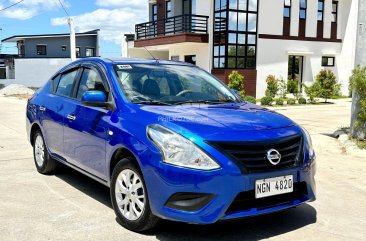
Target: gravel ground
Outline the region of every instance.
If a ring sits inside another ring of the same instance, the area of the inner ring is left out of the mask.
[[[3,95],[3,96],[18,95],[30,95],[34,94],[34,91],[31,89],[23,85],[15,84],[11,84],[7,86],[0,90],[0,96]]]

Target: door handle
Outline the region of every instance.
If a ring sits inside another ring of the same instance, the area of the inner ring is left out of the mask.
[[[47,109],[43,106],[40,106],[39,109],[42,113],[43,112]]]
[[[67,119],[72,120],[72,121],[76,120],[76,116],[72,114],[68,114],[70,115],[67,115]]]

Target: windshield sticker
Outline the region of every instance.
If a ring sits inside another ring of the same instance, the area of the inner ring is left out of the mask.
[[[132,69],[132,66],[130,65],[117,65],[118,69]]]

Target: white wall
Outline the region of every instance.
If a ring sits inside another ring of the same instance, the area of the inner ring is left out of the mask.
[[[209,62],[210,57],[209,44],[205,43],[181,43],[183,44],[179,44],[171,45],[169,48],[169,59],[173,56],[179,56],[179,61],[184,61],[184,56],[187,55],[196,55],[196,65],[202,68],[207,71],[211,70],[210,60]]]
[[[339,1],[339,8],[338,27],[342,30],[337,32],[340,36],[337,37],[343,39],[342,51],[338,58],[338,62],[336,59],[336,64],[340,70],[341,69],[343,70],[339,72],[339,80],[342,85],[342,92],[347,95],[348,93],[349,78],[351,74],[355,64],[356,37],[357,29],[357,20],[358,4],[358,0],[352,0],[352,4],[347,3],[351,0],[346,1]]]
[[[54,74],[63,67],[71,62],[71,60],[67,58],[63,58],[61,59],[15,59],[15,83],[22,84],[26,86],[40,87],[46,83],[50,78]]]
[[[168,60],[169,58],[169,53],[168,51],[158,50],[149,50],[149,52],[143,48],[130,48],[132,49],[128,49],[128,56],[126,57],[132,58],[151,59],[153,54],[154,58],[164,60]]]

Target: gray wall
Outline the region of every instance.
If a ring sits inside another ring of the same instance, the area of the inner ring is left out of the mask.
[[[57,71],[71,62],[71,58],[50,58],[52,59],[44,58],[35,58],[31,59],[27,58],[20,58],[15,60],[15,80],[10,83],[22,84],[26,86],[39,87],[43,86]]]
[[[32,38],[26,39],[24,43],[25,49],[25,58],[70,58],[70,37],[50,37],[48,38]],[[94,54],[97,54],[97,38],[96,34],[91,36],[76,36],[76,47],[80,47],[80,57],[86,57],[85,54],[86,48],[90,47],[95,49]],[[36,46],[39,44],[43,44],[47,45],[47,55],[37,55],[37,50]],[[62,51],[62,46],[66,46],[66,51]]]

